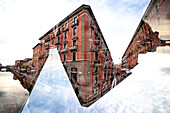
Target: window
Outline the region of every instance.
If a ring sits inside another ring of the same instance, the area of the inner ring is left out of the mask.
[[[144,32],[143,26],[142,28],[142,32]]]
[[[58,28],[58,33],[60,33],[60,28]]]
[[[159,11],[158,6],[156,3],[155,8],[156,13],[157,15]]]
[[[66,59],[66,54],[63,54],[63,60],[65,63]]]
[[[97,40],[97,35],[95,35],[95,40]]]
[[[77,81],[77,73],[71,73],[72,81],[75,82]]]
[[[94,85],[97,85],[98,79],[96,76],[94,80]]]
[[[59,46],[57,46],[57,50],[59,51]]]
[[[43,54],[45,57],[45,51],[44,49]]]
[[[95,52],[95,60],[98,60],[98,52]]]
[[[108,73],[104,73],[104,80],[106,80],[107,74]]]
[[[68,48],[67,47],[67,43],[64,43],[64,49]]]
[[[76,52],[71,53],[73,54],[73,59],[71,60],[76,61]]]
[[[74,18],[74,23],[78,22],[77,21],[77,17]]]
[[[97,89],[93,89],[94,94],[98,93],[97,92]]]
[[[95,67],[95,73],[99,72],[98,71],[98,67]]]
[[[52,45],[54,45],[54,37],[52,40]]]
[[[105,85],[103,83],[103,88],[105,88]]]
[[[73,41],[73,46],[76,46],[76,42],[78,41],[74,40]]]
[[[42,44],[41,46],[41,52],[42,50]]]
[[[157,24],[160,25],[160,17],[158,17],[157,20]]]
[[[45,42],[44,44],[44,49],[45,47]]]
[[[107,56],[107,49],[105,52],[105,56]]]
[[[73,36],[77,35],[77,27],[74,27],[73,30]]]
[[[65,23],[65,27],[68,28],[68,23]]]
[[[49,47],[50,43],[49,41],[48,43],[48,47]]]
[[[66,41],[67,37],[67,32],[65,32],[64,34],[64,38]]]
[[[149,30],[149,35],[151,35],[151,29],[149,27],[148,32]]]
[[[93,29],[91,29],[91,38],[93,38]]]
[[[58,44],[60,41],[60,36],[58,36]]]
[[[104,69],[107,69],[107,64],[104,64]]]

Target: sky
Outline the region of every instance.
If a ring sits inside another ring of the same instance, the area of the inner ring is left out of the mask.
[[[125,0],[71,0],[31,0],[27,1],[19,0],[0,0],[0,62],[4,65],[13,65],[15,62],[15,60],[20,60],[26,58],[32,58],[33,54],[32,48],[40,41],[38,39],[50,29],[57,24],[63,19],[77,8],[83,4],[90,5],[98,23],[104,37],[109,48],[114,62],[119,63],[123,54],[129,43],[148,5],[151,0],[129,0],[131,1]]]

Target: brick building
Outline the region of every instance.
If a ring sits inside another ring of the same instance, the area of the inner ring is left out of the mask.
[[[140,54],[144,54],[148,52],[155,52],[158,46],[163,46],[170,45],[168,42],[170,39],[169,28],[170,30],[170,9],[169,4],[170,6],[170,1],[166,0],[152,0],[149,5],[147,9],[132,38],[122,58],[122,62],[121,62],[123,71],[124,70],[129,70],[134,68],[138,63],[138,55]],[[164,49],[166,48],[161,48]]]
[[[47,58],[48,57],[49,49],[53,47],[57,49],[59,53],[61,59],[69,78],[81,104],[85,106],[88,106],[92,103],[96,101],[100,97],[110,90],[111,85],[113,78],[113,62],[108,48],[101,31],[92,11],[89,5],[82,5],[52,28],[46,33],[41,37],[39,38],[40,42],[33,49],[33,66],[37,69],[41,69]]]
[[[170,1],[168,0],[152,0],[149,5],[143,17],[143,20],[149,24],[152,28],[155,31],[159,31],[159,38],[165,40],[170,40],[170,31],[169,33],[170,25]]]
[[[152,29],[148,23],[142,20],[141,21],[138,26],[138,28],[137,28],[135,33],[132,38],[132,39],[129,44],[129,45],[126,50],[122,58],[121,67],[122,68],[122,72],[125,70],[129,70],[134,68],[138,63],[138,58],[139,54],[144,54],[148,52],[155,52],[158,46],[164,46],[166,45],[166,41],[164,40],[160,40],[162,39],[158,38],[159,34],[160,33],[156,31],[154,32],[153,33]]]

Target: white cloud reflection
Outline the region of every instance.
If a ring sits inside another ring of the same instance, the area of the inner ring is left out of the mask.
[[[170,69],[169,65],[170,59],[169,60],[170,55],[166,55],[157,53],[149,53],[147,54],[139,56],[139,60],[140,64],[133,69],[133,74],[127,78],[121,83],[90,106],[88,107],[83,107],[80,105],[69,80],[62,64],[60,60],[55,60],[59,55],[49,56],[46,63],[43,68],[29,98],[29,102],[25,106],[22,113],[38,113],[36,112],[45,113],[144,113],[160,113],[158,112],[165,113],[170,113],[170,88],[169,90],[170,82],[169,69]],[[42,89],[47,86],[51,88],[50,92]],[[155,59],[153,57],[157,59],[163,58],[155,63]],[[56,48],[54,52],[56,55]],[[162,71],[162,67],[165,67]],[[57,73],[61,71],[63,73]],[[54,72],[57,75],[53,75]]]

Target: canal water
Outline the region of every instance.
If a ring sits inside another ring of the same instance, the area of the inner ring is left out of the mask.
[[[82,107],[79,103],[77,98],[71,85],[60,60],[53,60],[59,57],[56,53],[50,54],[45,65],[42,70],[30,96],[22,112],[25,113],[35,113],[39,112],[44,113],[99,113],[170,113],[170,54],[161,53],[157,52],[153,53],[141,54],[139,56],[139,64],[132,70],[132,74],[123,81],[109,92],[97,101],[88,107]]]
[[[9,72],[0,72],[0,113],[20,113],[25,104],[26,101],[29,95],[29,92],[21,86],[20,82],[18,80],[14,80],[13,78],[13,74]]]

